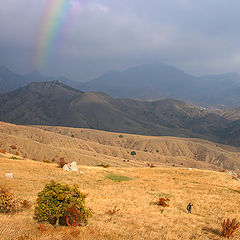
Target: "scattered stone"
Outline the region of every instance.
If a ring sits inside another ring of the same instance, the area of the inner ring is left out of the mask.
[[[65,171],[69,171],[78,172],[78,167],[76,162],[72,162],[72,163],[65,164],[63,167],[64,172]]]
[[[13,173],[6,173],[5,176],[7,178],[13,178],[14,177]]]
[[[80,171],[79,174],[83,175],[85,173],[82,171]]]
[[[188,170],[192,171],[192,168],[188,168]]]
[[[237,173],[231,171],[227,171],[226,173],[231,176],[232,176],[232,178],[238,181],[239,181],[239,177]]]

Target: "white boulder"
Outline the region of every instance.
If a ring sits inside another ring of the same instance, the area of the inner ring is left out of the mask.
[[[13,173],[6,173],[5,176],[7,178],[13,178],[14,177]]]
[[[72,163],[65,164],[63,167],[64,172],[65,171],[69,171],[78,172],[78,167],[76,162],[72,162]]]

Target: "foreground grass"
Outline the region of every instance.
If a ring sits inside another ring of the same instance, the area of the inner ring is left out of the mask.
[[[83,192],[88,193],[87,206],[92,208],[94,215],[87,226],[74,229],[63,227],[55,229],[48,225],[43,231],[38,230],[39,225],[33,219],[33,208],[14,215],[0,215],[0,239],[5,240],[60,239],[94,239],[98,240],[103,239],[115,240],[126,239],[171,240],[202,239],[223,239],[220,234],[221,223],[224,218],[240,218],[240,183],[223,173],[209,171],[168,168],[127,168],[118,168],[80,167],[84,174],[80,175],[73,173],[64,172],[55,165],[21,160],[0,159],[0,184],[6,186],[17,196],[23,199],[28,199],[34,203],[38,192],[51,180],[55,180],[64,183],[72,184],[77,183]],[[170,198],[169,207],[162,208],[153,204],[158,198],[165,196]],[[189,201],[194,204],[192,214],[187,214],[186,207]],[[120,210],[114,215],[106,214],[108,210],[114,209],[115,205]],[[8,179],[4,177],[6,172],[14,172],[14,179]],[[240,239],[239,231],[232,239]]]

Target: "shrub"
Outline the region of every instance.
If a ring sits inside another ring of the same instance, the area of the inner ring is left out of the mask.
[[[9,157],[9,159],[16,160],[22,160],[19,158],[14,156],[10,156],[12,157]]]
[[[156,152],[159,153],[159,150],[157,148]]]
[[[19,202],[15,199],[13,194],[8,191],[7,189],[1,188],[0,191],[0,213],[8,213],[13,214],[20,211],[20,209]]]
[[[136,153],[137,152],[133,151],[130,153],[132,156],[136,155]]]
[[[237,222],[237,219],[232,219],[231,221],[229,217],[226,221],[224,218],[224,221],[222,223],[222,235],[228,238],[230,238],[235,232],[239,227],[240,226],[240,222]]]
[[[75,137],[72,133],[71,137],[74,138]]]
[[[56,224],[57,227],[59,223],[62,225],[67,225],[67,216],[69,220],[72,216],[70,213],[71,208],[76,208],[76,212],[80,211],[80,215],[76,220],[79,225],[87,224],[88,219],[91,215],[91,210],[85,207],[85,202],[86,194],[82,193],[79,189],[77,185],[75,185],[72,187],[66,184],[62,184],[52,181],[49,184],[45,185],[44,189],[38,194],[37,203],[35,207],[35,219],[40,222],[48,222],[53,225]]]
[[[47,159],[46,159],[41,160],[45,163],[51,163],[51,161]]]
[[[16,150],[18,148],[14,145],[12,145],[9,147],[13,150]]]
[[[156,166],[152,163],[147,163],[147,166],[151,167],[149,168],[154,168]]]
[[[119,138],[123,138],[123,135],[119,135]]]
[[[118,207],[116,205],[111,211],[111,209],[106,212],[107,214],[112,215],[113,215],[120,211],[121,210],[116,208]]]
[[[165,197],[166,198],[160,197],[155,204],[159,206],[166,207],[168,207],[169,206],[168,201],[170,201],[170,199]]]
[[[25,201],[24,199],[21,203],[22,208],[29,209],[31,208],[32,204],[31,202],[25,199]]]
[[[105,168],[109,168],[111,166],[108,164],[98,164],[97,166]]]
[[[64,157],[61,157],[58,163],[59,167],[62,168],[63,168],[64,165],[68,163],[64,160]]]

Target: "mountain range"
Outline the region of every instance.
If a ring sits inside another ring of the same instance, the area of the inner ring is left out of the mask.
[[[191,137],[200,138],[222,143],[231,144],[236,146],[240,146],[240,108],[234,108],[227,110],[217,110],[205,109],[179,100],[169,99],[147,102],[130,99],[115,99],[103,93],[93,92],[83,92],[56,81],[51,82],[36,82],[8,93],[0,94],[0,120],[17,124],[32,125],[45,125],[89,128],[117,132],[129,133],[145,135]]]
[[[186,73],[183,71],[169,65],[159,63],[157,64],[148,64],[129,68],[123,71],[111,71],[95,79],[85,83],[81,82],[72,81],[65,77],[45,77],[36,71],[32,73],[24,75],[21,75],[14,73],[5,67],[0,67],[0,92],[4,93],[26,85],[32,82],[41,82],[57,80],[65,84],[82,91],[92,91],[103,92],[115,98],[129,98],[147,101],[153,101],[168,98],[172,98],[190,102],[201,106],[208,107],[214,106],[219,108],[230,107],[234,107],[240,105],[240,75],[237,73],[229,73],[217,75],[210,75],[197,77]]]

